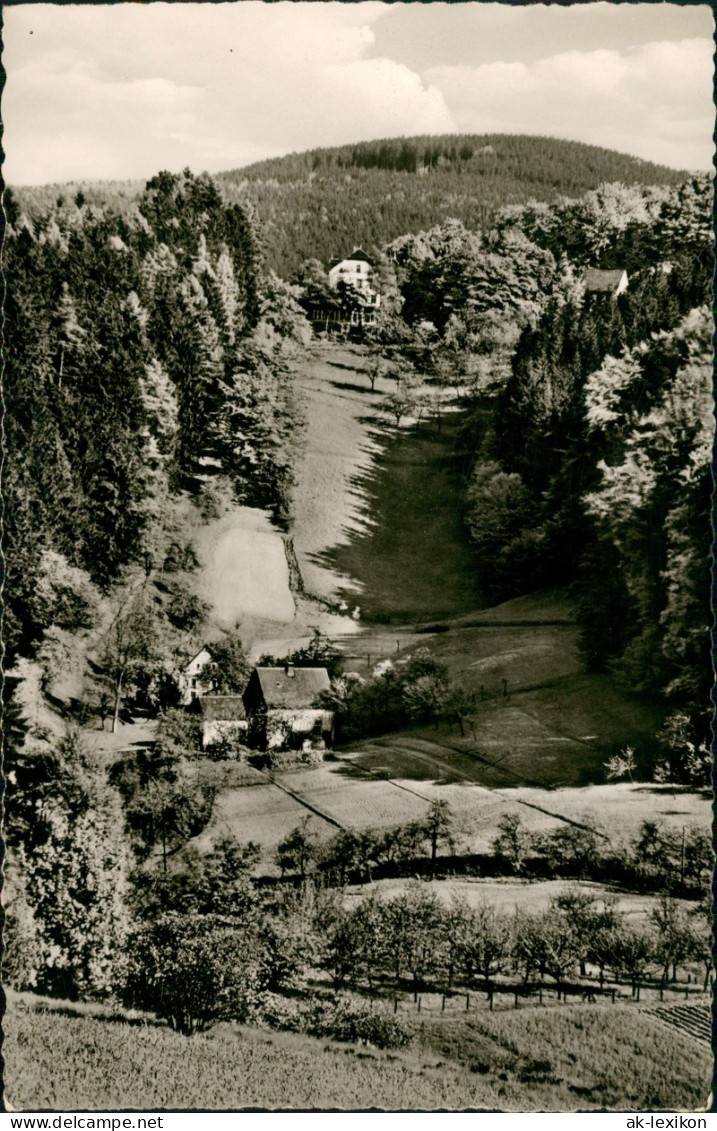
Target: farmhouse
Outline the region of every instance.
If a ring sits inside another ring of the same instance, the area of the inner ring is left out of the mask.
[[[210,677],[212,660],[212,655],[208,648],[203,647],[180,672],[177,680],[181,697],[180,701],[182,705],[187,706],[212,690],[213,683]]]
[[[291,663],[280,667],[258,667],[253,670],[243,696],[243,702],[246,712],[250,744],[263,750],[278,749],[284,747],[296,749],[322,749],[331,743],[333,736],[333,712],[314,706],[319,693],[330,690],[329,674],[324,667],[294,667]]]
[[[628,286],[628,279],[627,272],[621,269],[605,270],[591,268],[586,271],[583,281],[587,294],[595,294],[608,295],[615,298],[624,292]]]
[[[239,739],[246,740],[248,726],[245,709],[242,697],[238,695],[210,695],[201,697],[199,704],[202,723],[202,748],[212,746],[224,740],[235,741]]]

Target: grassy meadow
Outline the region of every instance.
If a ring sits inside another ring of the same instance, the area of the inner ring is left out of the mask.
[[[548,833],[567,821],[582,822],[592,817],[614,842],[631,837],[645,820],[659,820],[662,826],[675,829],[709,826],[711,798],[707,793],[662,785],[622,783],[567,787],[551,790],[531,786],[489,788],[468,777],[474,765],[461,755],[437,753],[417,739],[399,737],[361,746],[360,750],[323,763],[314,768],[273,774],[273,782],[258,772],[236,766],[215,767],[218,792],[210,825],[192,842],[202,849],[229,833],[244,843],[253,839],[263,850],[257,871],[273,873],[276,846],[307,816],[317,841],[328,840],[340,827],[355,830],[392,828],[425,818],[434,800],[446,800],[452,812],[457,854],[490,852],[501,818],[507,814],[519,815],[526,833]]]
[[[311,1109],[476,1109],[516,1111],[589,1109],[701,1111],[707,1100],[711,1067],[708,1046],[669,1028],[632,1005],[568,1006],[429,1018],[415,1023],[415,1042],[408,1050],[394,1053],[288,1033],[223,1024],[205,1034],[187,1038],[144,1018],[127,1019],[96,1008],[35,1001],[25,995],[12,1001],[4,1023],[7,1099],[15,1110],[116,1110],[276,1108]]]

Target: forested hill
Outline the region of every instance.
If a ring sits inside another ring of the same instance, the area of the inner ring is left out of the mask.
[[[578,197],[604,183],[620,182],[626,185],[678,185],[688,174],[602,148],[550,138],[514,135],[444,135],[382,140],[292,154],[218,175],[228,198],[236,203],[253,205],[261,224],[267,266],[286,279],[307,259],[319,259],[324,263],[358,244],[368,248],[381,248],[399,236],[431,228],[449,216],[461,220],[468,228],[487,228],[498,208],[531,200],[551,202],[562,196]],[[88,202],[127,211],[144,188],[140,181],[46,186],[15,190],[22,209],[31,216],[54,205],[59,195],[71,200],[80,188]]]
[[[282,276],[288,278],[305,259],[316,258],[325,263],[357,245],[378,249],[400,235],[422,231],[454,216],[470,228],[487,228],[498,208],[531,200],[551,202],[561,196],[578,197],[604,183],[619,181],[627,185],[678,185],[687,174],[598,147],[549,138],[503,135],[443,135],[383,140],[290,155],[226,173],[219,177],[231,199],[251,201],[261,221],[268,264]]]

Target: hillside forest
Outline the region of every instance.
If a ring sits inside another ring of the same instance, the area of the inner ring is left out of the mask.
[[[5,416],[5,687],[8,877],[7,975],[18,987],[78,998],[120,994],[127,1003],[153,1008],[184,1033],[235,1007],[250,1017],[260,994],[289,991],[301,971],[322,962],[341,984],[357,964],[371,982],[371,925],[385,912],[367,900],[348,916],[328,895],[310,906],[287,890],[252,883],[253,847],[224,844],[178,877],[167,874],[167,860],[207,825],[218,778],[187,764],[196,736],[177,708],[177,671],[203,640],[205,611],[191,584],[197,564],[180,520],[186,506],[208,521],[230,502],[265,508],[280,529],[291,530],[292,453],[303,433],[292,363],[311,335],[301,304],[309,286],[321,285],[327,248],[304,222],[282,279],[268,264],[266,232],[231,177],[185,174],[158,173],[135,198],[104,202],[80,190],[46,202],[6,193]],[[709,773],[710,687],[708,545],[712,429],[711,186],[708,178],[660,178],[589,188],[561,180],[552,145],[449,139],[434,153],[404,143],[295,157],[261,179],[292,187],[295,178],[351,177],[354,194],[365,172],[408,178],[427,194],[450,165],[458,165],[475,213],[454,219],[444,197],[440,219],[386,240],[375,258],[384,302],[362,345],[377,368],[395,376],[395,430],[449,392],[460,406],[472,454],[463,489],[463,511],[483,591],[493,603],[552,585],[567,589],[575,602],[586,663],[663,705],[663,723],[638,770],[675,783],[704,785]],[[110,719],[134,701],[159,720],[157,743],[134,760],[108,764],[88,750],[81,727],[90,719]],[[33,677],[48,709],[57,710],[52,680],[80,654],[92,675],[93,696],[64,706],[67,729],[61,740],[31,720],[19,687]],[[576,195],[505,204],[482,192],[476,165],[508,167],[519,180],[523,161]],[[215,1004],[178,1002],[162,975],[164,958],[181,979],[203,962],[211,972]],[[217,648],[221,689],[239,691],[248,671],[240,640],[230,635]],[[589,267],[625,269],[630,283],[622,295],[589,292],[583,276]],[[501,936],[501,962],[539,963],[520,949],[513,926],[501,919],[487,925]],[[356,846],[331,846],[335,886],[358,870]],[[285,844],[284,869],[298,882],[304,875],[301,835]],[[253,956],[223,989],[222,966],[250,948]],[[415,701],[432,669],[418,667],[405,701]],[[481,967],[474,953],[455,958],[469,981]],[[448,818],[436,810],[433,858]],[[375,968],[388,978],[390,949],[383,947]],[[285,202],[267,228],[288,228]],[[448,921],[432,907],[434,942]],[[375,207],[372,195],[357,193],[357,209]],[[584,961],[575,929],[570,961]],[[436,966],[453,968],[440,942]],[[495,854],[508,858],[509,829]]]
[[[563,140],[516,135],[447,135],[387,139],[293,154],[218,174],[217,179],[228,202],[249,206],[261,223],[261,239],[267,266],[287,280],[306,259],[316,258],[325,264],[358,245],[373,255],[402,234],[430,229],[451,215],[470,229],[489,230],[497,213],[507,206],[537,201],[554,204],[560,197],[576,199],[606,183],[676,186],[688,177],[684,173],[606,149]],[[111,205],[118,211],[128,210],[144,188],[140,183],[130,181],[22,188],[23,208],[33,217],[50,209],[60,193],[71,196],[82,190],[90,204]]]

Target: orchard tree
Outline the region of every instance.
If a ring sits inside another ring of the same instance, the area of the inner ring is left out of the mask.
[[[376,892],[372,892],[355,907],[351,915],[351,933],[355,949],[358,969],[362,972],[373,992],[375,979],[382,971],[388,962],[393,940],[391,934],[391,920],[388,908]]]
[[[396,975],[400,977],[400,968],[407,968],[412,975],[414,995],[426,977],[440,965],[441,935],[444,915],[441,903],[435,893],[426,890],[419,882],[409,886],[398,896],[390,900],[386,907],[392,951],[395,955]]]
[[[645,926],[631,926],[623,923],[618,932],[614,957],[614,963],[618,976],[625,976],[629,978],[634,996],[639,982],[644,979],[649,968],[657,956],[657,946],[654,932]]]
[[[539,965],[555,982],[559,995],[567,975],[573,970],[580,960],[582,949],[581,943],[575,932],[569,928],[564,920],[562,921],[548,910],[535,918],[535,941],[537,945],[537,954]]]
[[[513,871],[517,874],[521,873],[528,845],[528,838],[523,828],[520,816],[516,813],[507,813],[500,818],[498,825],[500,832],[493,842],[492,848],[494,853],[505,858],[509,863]]]
[[[425,827],[426,835],[429,840],[431,849],[431,863],[432,871],[435,871],[438,846],[441,841],[447,842],[452,848],[453,842],[454,819],[448,803],[444,800],[435,800],[431,805],[428,816],[425,820]]]
[[[462,951],[462,964],[470,983],[477,975],[489,986],[496,975],[505,970],[511,955],[511,924],[510,919],[486,903],[471,910]]]
[[[297,873],[302,883],[313,868],[317,854],[316,835],[310,826],[311,816],[306,816],[300,823],[278,846],[276,856],[283,877],[286,871]]]
[[[690,925],[687,914],[678,900],[663,894],[660,898],[658,904],[652,908],[650,918],[658,933],[655,943],[655,957],[661,963],[663,981],[667,982],[669,975],[669,968],[672,967],[672,982],[676,981],[677,966],[690,956],[692,951]]]

